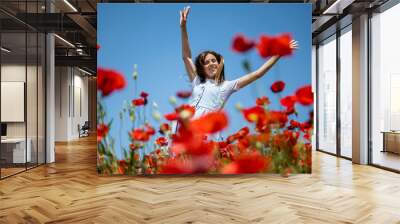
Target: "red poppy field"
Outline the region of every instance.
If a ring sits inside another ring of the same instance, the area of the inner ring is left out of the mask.
[[[224,141],[217,142],[209,140],[209,136],[222,131],[228,127],[230,119],[224,110],[209,113],[194,120],[195,108],[187,104],[175,105],[174,110],[162,115],[152,115],[159,120],[159,126],[153,126],[142,119],[144,109],[148,104],[148,99],[152,94],[143,91],[130,99],[129,104],[121,113],[127,114],[132,120],[134,128],[127,133],[130,141],[122,159],[115,155],[115,139],[110,135],[113,125],[102,103],[103,99],[117,93],[126,87],[126,76],[113,69],[107,68],[98,68],[97,78],[98,90],[98,118],[97,135],[98,145],[97,168],[99,174],[106,175],[120,174],[125,175],[182,174],[235,174],[258,173],[277,173],[285,176],[294,173],[311,173],[311,138],[313,131],[313,96],[311,85],[300,86],[291,95],[280,96],[285,87],[285,80],[277,80],[269,87],[272,92],[280,97],[281,110],[274,110],[270,108],[271,101],[268,96],[262,96],[255,99],[252,107],[240,108],[240,112],[243,118],[243,127],[235,132],[228,135]],[[258,41],[253,40],[239,33],[232,41],[232,50],[240,54],[253,50],[257,51],[261,59],[276,55],[283,57],[293,54],[289,45],[292,38],[290,34],[283,34],[276,36],[261,35]],[[309,107],[310,114],[305,122],[299,121],[296,111],[298,107]],[[191,91],[185,91],[176,92],[176,97],[183,99],[191,98]],[[175,122],[179,124],[177,131],[172,130]],[[101,51],[100,44],[97,49]]]

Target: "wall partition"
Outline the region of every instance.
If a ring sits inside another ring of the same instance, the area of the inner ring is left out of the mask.
[[[2,179],[15,174],[45,163],[45,68],[45,34],[25,23],[21,19],[17,18],[23,16],[25,12],[36,13],[42,10],[39,5],[40,1],[21,1],[16,5],[5,2],[0,3],[0,7],[5,6],[9,7],[14,6],[18,6],[19,14],[15,16],[2,8],[0,12],[0,45],[1,49],[0,64],[1,97],[0,98],[1,141],[0,148],[0,178]]]

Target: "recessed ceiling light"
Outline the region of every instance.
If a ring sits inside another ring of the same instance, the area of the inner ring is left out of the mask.
[[[73,11],[78,12],[78,10],[69,2],[67,1],[69,0],[64,0],[64,1]]]
[[[75,48],[75,45],[74,45],[65,39],[60,36],[56,34],[53,35],[68,45],[74,48]]]
[[[7,53],[10,53],[12,51],[4,47],[1,47],[1,51],[3,51]]]
[[[90,76],[94,75],[93,74],[89,72],[78,67],[78,71],[79,70],[84,73]]]

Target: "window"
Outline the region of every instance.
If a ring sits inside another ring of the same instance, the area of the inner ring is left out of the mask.
[[[371,97],[370,101],[371,105],[371,118],[372,162],[373,164],[397,170],[400,170],[400,102],[399,98],[400,94],[400,64],[398,60],[398,54],[400,51],[400,47],[397,43],[400,38],[400,34],[398,31],[398,21],[400,21],[400,4],[399,4],[387,10],[382,13],[373,15],[371,22],[371,61]]]
[[[324,151],[332,153],[336,153],[336,83],[336,75],[337,77],[336,68],[336,36],[334,35],[321,44],[319,45],[318,52],[318,122],[318,149]]]
[[[340,152],[341,156],[352,158],[352,33],[351,26],[349,26],[341,31],[340,42],[340,93]]]

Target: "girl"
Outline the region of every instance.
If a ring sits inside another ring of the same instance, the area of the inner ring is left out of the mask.
[[[279,60],[280,56],[273,56],[259,68],[255,71],[245,75],[237,79],[231,81],[225,80],[224,67],[224,58],[219,54],[213,51],[206,51],[199,54],[193,63],[187,32],[186,24],[190,9],[190,7],[185,7],[180,13],[180,22],[182,45],[182,55],[185,67],[193,88],[192,97],[190,101],[190,104],[195,107],[196,111],[193,119],[197,118],[209,112],[222,109],[227,100],[231,94],[253,82],[261,77]],[[292,49],[297,49],[297,42],[293,40],[289,43]],[[218,141],[222,140],[219,133],[210,138]]]

